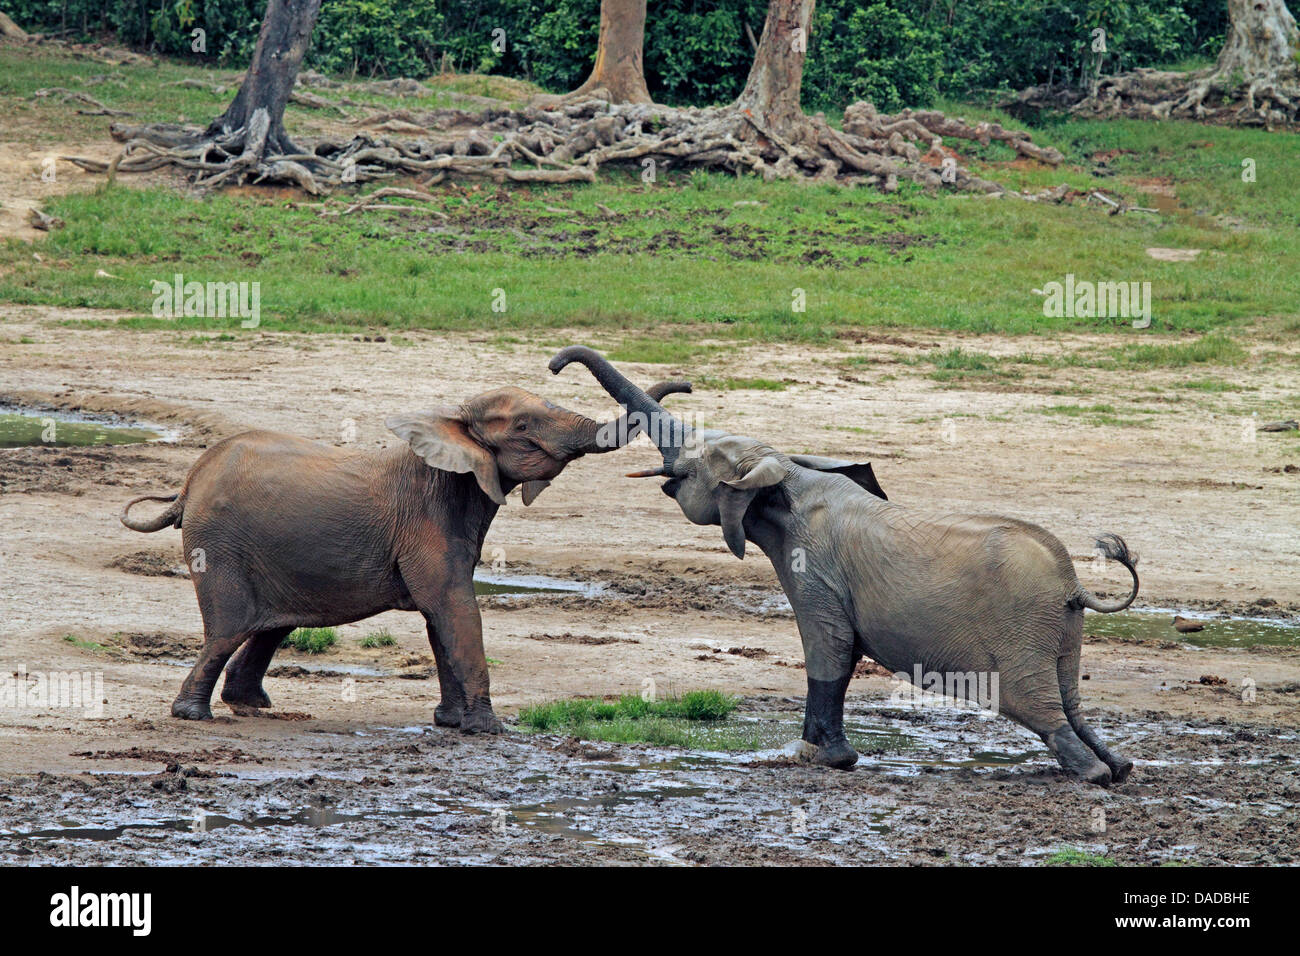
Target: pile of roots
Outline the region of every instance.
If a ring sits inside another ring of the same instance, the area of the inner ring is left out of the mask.
[[[1300,74],[1293,72],[1245,79],[1238,73],[1209,70],[1188,73],[1142,69],[1101,79],[1092,90],[1066,86],[1038,86],[1027,89],[1000,106],[1015,115],[1025,115],[1025,109],[1053,109],[1081,115],[1163,120],[1177,118],[1227,125],[1275,128],[1293,127],[1300,123]]]
[[[613,105],[597,98],[581,98],[544,108],[408,111],[378,113],[355,124],[366,129],[347,140],[324,139],[310,148],[294,146],[287,137],[275,135],[266,109],[254,109],[247,123],[233,130],[167,125],[136,126],[116,123],[110,131],[125,147],[111,163],[76,157],[64,157],[91,172],[139,172],[173,166],[189,171],[200,190],[236,183],[293,183],[315,195],[340,186],[408,175],[427,185],[449,178],[554,183],[595,180],[600,167],[613,165],[639,170],[718,169],[772,179],[805,179],[873,186],[889,193],[904,179],[934,187],[999,194],[1003,187],[971,175],[942,144],[949,138],[1006,144],[1020,155],[1054,165],[1064,159],[1058,151],[1034,145],[1028,134],[985,123],[973,124],[930,110],[881,115],[868,102],[855,103],[846,110],[842,129],[835,129],[821,116],[798,115],[780,131],[761,128],[748,112],[740,108],[682,109],[650,104]]]

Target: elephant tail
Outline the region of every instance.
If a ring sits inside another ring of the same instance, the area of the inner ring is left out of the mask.
[[[1139,579],[1136,570],[1138,556],[1130,551],[1122,538],[1114,533],[1104,533],[1097,538],[1096,545],[1105,558],[1117,561],[1129,570],[1132,577],[1132,590],[1126,597],[1114,602],[1106,602],[1097,598],[1081,584],[1078,585],[1078,592],[1071,603],[1078,607],[1085,607],[1101,613],[1113,613],[1127,608],[1136,598],[1139,588]]]
[[[127,503],[120,515],[120,520],[125,527],[140,532],[155,532],[167,527],[180,528],[184,509],[184,496],[175,494],[168,496],[157,496],[149,495],[138,497]],[[131,518],[128,513],[133,506],[144,501],[173,502],[170,506],[153,519],[139,519]]]

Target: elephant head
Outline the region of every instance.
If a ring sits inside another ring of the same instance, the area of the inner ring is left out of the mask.
[[[459,473],[472,473],[483,493],[499,505],[504,503],[506,491],[521,484],[523,501],[528,506],[568,463],[587,454],[608,452],[625,444],[640,433],[640,423],[626,415],[604,424],[558,406],[518,387],[504,387],[480,394],[459,406],[444,406],[388,418],[384,423],[433,468]],[[691,391],[689,382],[658,382],[645,395],[651,402],[671,393]]]
[[[801,469],[843,474],[874,495],[886,499],[869,464],[805,455],[787,456],[761,441],[711,429],[694,429],[669,414],[651,394],[641,391],[599,354],[587,347],[573,346],[560,351],[548,365],[555,374],[574,360],[587,366],[603,387],[628,410],[629,419],[646,430],[659,449],[664,461],[663,467],[633,474],[629,477],[667,477],[661,490],[676,501],[687,519],[698,525],[720,525],[728,547],[740,559],[745,553],[744,517],[759,495],[781,493],[789,481],[797,480]]]

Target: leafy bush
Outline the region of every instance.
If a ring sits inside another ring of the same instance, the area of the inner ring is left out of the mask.
[[[883,110],[927,105],[938,96],[964,96],[978,91],[1015,89],[1044,81],[1079,80],[1096,65],[1091,30],[1105,28],[1108,52],[1099,64],[1105,73],[1217,54],[1227,27],[1223,0],[982,0],[978,3],[926,0],[822,0],[817,5],[803,87],[805,104],[812,109],[833,109],[867,97]],[[598,31],[598,0],[324,0],[306,65],[317,69],[368,76],[429,74],[448,56],[457,69],[526,78],[556,92],[575,88],[590,73]],[[131,47],[231,66],[247,64],[255,43],[266,0],[0,0],[0,8],[28,30],[69,31],[73,38],[112,33]],[[767,0],[659,0],[649,6],[645,47],[646,84],[657,102],[702,105],[729,101],[741,91],[754,55],[744,26],[761,35]],[[205,30],[206,54],[192,51],[191,30]],[[505,49],[494,48],[494,31],[504,31]]]

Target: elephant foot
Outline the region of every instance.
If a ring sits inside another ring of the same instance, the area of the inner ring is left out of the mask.
[[[1130,760],[1124,760],[1116,764],[1111,764],[1110,767],[1112,774],[1112,782],[1116,784],[1122,784],[1127,780],[1134,767],[1134,763]]]
[[[462,715],[459,726],[461,732],[468,735],[479,734],[503,734],[505,729],[503,725],[489,707],[467,711]]]
[[[173,717],[186,720],[210,720],[214,718],[208,701],[191,698],[178,697],[171,706],[171,713]]]
[[[855,765],[859,758],[859,754],[848,742],[846,738],[841,738],[820,744],[812,757],[812,761],[817,764],[833,768],[846,770]]]
[[[255,708],[270,708],[272,704],[270,698],[261,687],[252,688],[232,687],[228,684],[222,689],[221,700],[227,704],[242,705]]]
[[[1104,787],[1108,787],[1112,782],[1112,774],[1110,768],[1098,761],[1094,766],[1080,773],[1079,776],[1086,782]]]
[[[1044,736],[1044,740],[1053,752],[1064,769],[1078,776],[1086,782],[1104,787],[1109,786],[1112,781],[1112,771],[1075,734],[1071,727],[1067,724]]]
[[[444,705],[440,704],[435,708],[434,717],[434,722],[436,726],[456,728],[461,726],[463,718],[463,710],[460,706]]]

